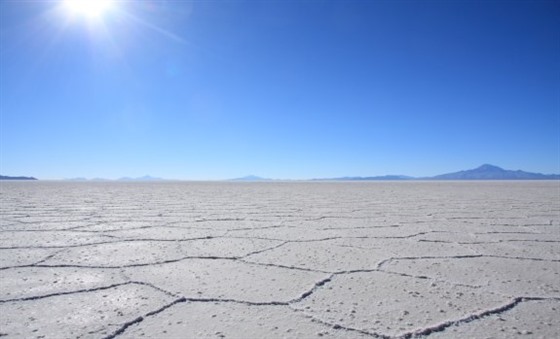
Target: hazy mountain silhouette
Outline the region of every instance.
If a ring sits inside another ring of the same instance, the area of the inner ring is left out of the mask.
[[[34,177],[18,176],[8,176],[0,175],[0,180],[38,180],[38,179]]]
[[[560,179],[560,175],[556,174],[546,174],[526,172],[521,170],[506,170],[497,166],[485,164],[477,168],[434,176],[426,179],[445,180],[541,180]]]
[[[229,181],[270,181],[273,179],[265,178],[253,175],[249,175],[247,176],[246,176],[239,178],[230,179]]]
[[[148,176],[150,175],[146,175],[142,177],[133,178],[127,177],[123,177],[116,180],[120,181],[160,181],[164,180],[164,179],[156,177]]]
[[[94,178],[90,179],[83,177],[78,177],[74,178],[64,179],[64,181],[77,182],[103,182],[112,181],[111,179],[99,178]]]
[[[560,179],[560,174],[546,174],[526,172],[521,170],[506,170],[497,166],[485,164],[477,168],[433,176],[434,177],[414,177],[399,175],[391,175],[367,177],[347,177],[320,179],[313,179],[311,180],[326,181],[372,181],[395,180],[401,181],[404,180],[556,180]]]
[[[309,179],[313,181],[395,181],[418,180],[560,180],[560,174],[549,174],[535,173],[518,170],[507,170],[497,166],[488,164],[484,164],[476,168],[472,169],[438,175],[430,177],[414,177],[402,175],[391,175],[364,177],[357,176],[353,177],[352,176],[333,178],[327,178]],[[125,182],[132,181],[162,181],[166,179],[146,175],[146,176],[134,178],[128,177],[123,177],[116,180]],[[236,178],[227,181],[243,181],[247,182],[264,181],[273,181],[276,179],[265,178],[254,175],[249,175],[244,177]],[[8,176],[0,175],[0,180],[39,180],[35,177],[17,176]],[[113,180],[99,178],[89,179],[78,177],[64,180],[69,181],[115,181]]]
[[[122,177],[116,180],[103,178],[95,178],[89,179],[82,177],[78,177],[74,178],[64,179],[64,181],[81,182],[100,182],[121,181],[162,181],[166,179],[146,175],[146,176],[134,178],[132,177]]]
[[[411,180],[416,178],[408,176],[402,175],[385,175],[383,176],[361,177],[360,176],[354,177],[341,177],[337,178],[319,179],[314,179],[312,180],[329,181],[382,181],[387,180],[385,181],[400,180]]]

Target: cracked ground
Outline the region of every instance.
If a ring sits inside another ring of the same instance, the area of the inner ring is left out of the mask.
[[[358,338],[465,337],[474,338],[560,338],[560,182],[451,182],[289,183],[110,183],[2,182],[0,192],[0,336],[10,338],[310,338],[317,337]]]

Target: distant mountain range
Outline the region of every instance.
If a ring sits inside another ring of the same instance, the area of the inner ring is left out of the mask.
[[[313,180],[330,181],[368,181],[391,180],[556,180],[560,179],[560,174],[548,174],[534,173],[517,170],[506,170],[497,166],[485,164],[477,168],[456,172],[443,174],[430,177],[414,177],[399,175],[391,175],[372,177],[347,177],[323,179],[315,179]]]
[[[311,179],[314,181],[383,181],[406,180],[412,180],[416,179],[413,177],[402,175],[386,175],[384,176],[361,177],[360,176],[356,177],[341,177],[337,178],[317,179]]]
[[[156,177],[148,176],[150,175],[146,175],[142,177],[133,178],[127,177],[123,177],[116,180],[120,181],[160,181],[164,180],[164,179]]]
[[[249,175],[244,177],[231,179],[228,181],[241,181],[245,182],[250,181],[271,181],[274,179],[265,178],[253,175]]]
[[[115,180],[102,178],[97,178],[89,179],[81,177],[66,179],[63,181],[84,182],[99,182],[120,181],[126,182],[151,181],[162,181],[166,179],[164,179],[147,175],[146,176],[133,178],[131,177],[122,177],[118,179]]]
[[[485,164],[477,168],[456,172],[439,175],[427,179],[440,180],[555,180],[560,179],[560,174],[546,174],[526,172],[521,170],[506,170],[496,166],[487,164]]]
[[[38,179],[33,177],[19,176],[8,176],[0,175],[0,180],[38,180]]]
[[[527,172],[520,170],[508,170],[489,164],[485,164],[474,169],[460,171],[438,175],[430,177],[414,177],[402,175],[390,175],[362,177],[358,176],[352,177],[322,178],[309,180],[316,181],[395,181],[418,180],[560,180],[560,174],[546,174]],[[146,176],[134,178],[128,177],[123,177],[115,180],[99,178],[90,179],[78,177],[78,178],[65,179],[65,181],[84,182],[120,181],[127,182],[145,182],[162,181],[167,180],[160,178],[147,175]],[[238,182],[254,182],[275,181],[276,179],[265,178],[254,175],[247,176],[228,180]],[[34,177],[16,176],[6,176],[0,175],[0,180],[38,180]]]

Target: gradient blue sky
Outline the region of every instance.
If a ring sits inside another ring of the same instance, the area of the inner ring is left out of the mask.
[[[560,174],[560,3],[556,1],[126,1],[96,22],[69,15],[57,1],[0,1],[0,173],[7,175],[31,175],[41,178],[152,176],[179,179],[221,179],[253,174],[275,178],[301,178],[359,175],[407,174],[417,176],[433,175],[492,163],[506,168]]]

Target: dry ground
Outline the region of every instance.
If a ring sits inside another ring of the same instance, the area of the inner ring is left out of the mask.
[[[9,338],[186,338],[199,337],[276,338],[303,338],[322,337],[351,338],[427,336],[431,337],[510,338],[517,336],[551,338],[560,336],[560,182],[382,182],[360,183],[104,183],[2,182],[0,188],[0,335]]]

